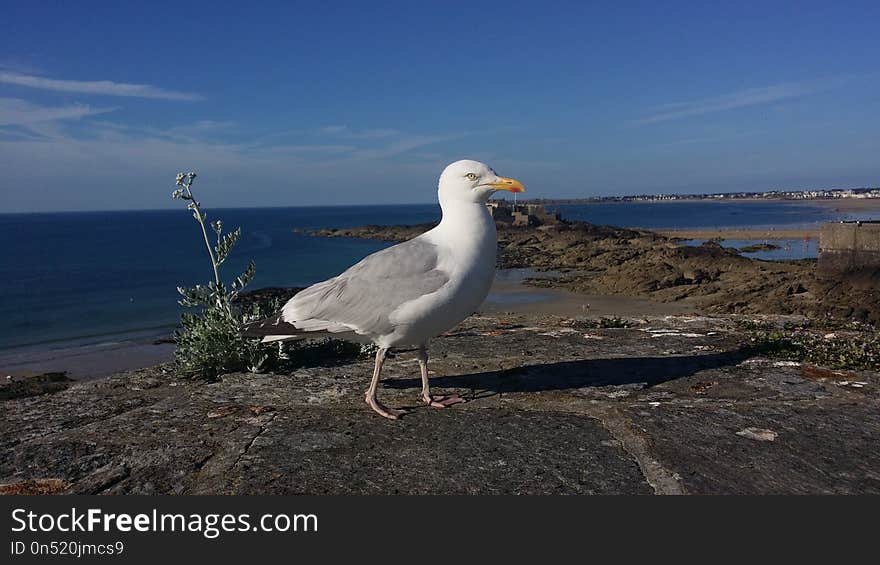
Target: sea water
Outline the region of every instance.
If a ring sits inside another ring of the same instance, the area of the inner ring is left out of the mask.
[[[55,345],[72,340],[98,342],[136,333],[168,334],[179,318],[176,287],[205,283],[213,277],[198,224],[186,210],[20,214],[0,214],[0,239],[3,243],[0,275],[0,350],[38,344]],[[257,274],[250,288],[273,286],[304,286],[335,275],[355,262],[390,243],[342,238],[319,238],[293,231],[327,227],[350,227],[371,224],[412,224],[437,221],[441,212],[436,204],[419,205],[317,207],[207,210],[210,220],[222,219],[227,230],[241,226],[243,237],[222,269],[226,280],[242,272],[250,258],[256,262]],[[784,226],[808,226],[845,217],[831,208],[799,203],[757,202],[732,203],[695,202],[665,203],[605,203],[559,206],[562,217],[612,225],[654,228],[698,228]]]

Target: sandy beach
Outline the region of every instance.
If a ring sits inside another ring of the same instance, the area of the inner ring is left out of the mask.
[[[531,284],[526,284],[526,279],[518,274],[519,269],[499,270],[489,295],[481,307],[481,311],[493,314],[513,313],[531,315],[551,315],[571,317],[597,317],[660,316],[689,314],[695,311],[694,307],[686,303],[665,303],[637,297],[575,293],[562,288],[546,287],[536,287]],[[541,280],[546,281],[551,279],[536,273],[532,281]]]
[[[155,343],[155,339],[133,339],[110,342],[75,345],[48,346],[20,348],[0,352],[0,377],[8,381],[51,372],[65,372],[69,378],[76,380],[88,380],[123,371],[152,366],[172,360],[174,347],[171,343]]]
[[[880,198],[843,198],[841,199],[827,199],[809,200],[808,203],[831,208],[835,210],[847,212],[867,212],[876,211],[880,216]]]

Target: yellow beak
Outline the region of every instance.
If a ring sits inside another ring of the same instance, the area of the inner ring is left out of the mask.
[[[526,191],[524,185],[516,179],[504,177],[497,177],[497,181],[487,184],[497,190],[501,190],[519,193]]]

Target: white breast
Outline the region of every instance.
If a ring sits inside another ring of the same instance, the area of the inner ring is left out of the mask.
[[[439,268],[449,274],[449,282],[438,291],[407,303],[394,312],[391,317],[396,327],[395,332],[378,340],[379,345],[389,347],[408,345],[420,345],[432,338],[450,329],[476,311],[487,295],[494,278],[497,244],[495,225],[484,204],[462,203],[455,206],[455,210],[444,210],[444,218],[439,225],[422,236],[439,248]]]

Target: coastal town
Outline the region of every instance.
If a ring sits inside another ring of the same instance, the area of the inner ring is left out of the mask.
[[[792,190],[745,191],[720,193],[678,194],[648,194],[617,196],[602,196],[572,199],[532,199],[527,202],[547,205],[554,204],[574,204],[604,202],[644,202],[704,200],[713,201],[742,200],[823,200],[858,199],[880,199],[880,186],[871,188],[816,188]]]

